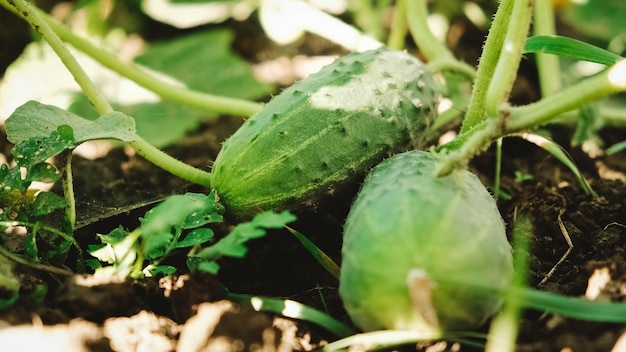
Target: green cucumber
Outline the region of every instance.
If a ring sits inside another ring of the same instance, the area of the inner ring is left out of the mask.
[[[358,184],[372,167],[389,155],[425,145],[425,131],[432,124],[436,114],[437,94],[433,76],[419,60],[406,52],[383,49],[348,54],[314,74],[294,84],[272,99],[261,111],[250,118],[225,142],[214,163],[211,173],[211,183],[229,213],[241,218],[249,218],[260,211],[271,210],[277,211],[288,210],[298,213],[317,209],[318,205],[338,194],[348,186]]]
[[[345,222],[339,292],[347,311],[356,325],[365,330],[390,329],[436,332],[477,328],[501,308],[501,298],[471,289],[466,282],[477,282],[492,287],[507,287],[513,278],[513,266],[511,248],[506,236],[505,225],[493,198],[475,175],[466,170],[457,170],[445,177],[436,177],[437,161],[435,154],[423,151],[411,151],[393,156],[375,167],[365,180],[352,206]],[[457,286],[438,285],[437,278],[460,279]]]

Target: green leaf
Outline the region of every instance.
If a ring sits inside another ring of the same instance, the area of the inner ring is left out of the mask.
[[[159,266],[149,267],[148,270],[152,276],[160,276],[158,275],[166,276],[171,275],[177,272],[177,268],[173,266],[165,265],[157,265]]]
[[[196,109],[165,101],[158,102],[143,102],[134,104],[124,105],[112,103],[114,109],[118,111],[134,118],[136,130],[136,133],[150,143],[157,147],[163,147],[179,141],[184,137],[187,132],[196,129],[199,125],[201,120],[207,114]],[[73,113],[84,117],[90,120],[97,120],[98,114],[83,93],[77,93],[68,109]]]
[[[34,137],[41,138],[47,137],[61,126],[66,125],[71,127],[74,132],[75,143],[81,143],[89,140],[102,139],[116,139],[127,142],[134,141],[136,137],[135,132],[135,123],[132,118],[119,112],[113,112],[102,116],[93,122],[72,113],[51,105],[47,105],[34,101],[29,101],[15,110],[13,114],[6,120],[5,124],[8,140],[15,144]]]
[[[626,23],[623,18],[626,18],[626,2],[622,1],[592,0],[586,0],[584,1],[570,1],[559,18],[574,28],[577,32],[603,41],[608,42],[613,38],[621,35],[626,32]]]
[[[200,193],[186,193],[185,196],[202,202],[204,203],[204,207],[203,211],[195,212],[188,214],[182,226],[183,229],[196,228],[211,223],[218,223],[223,221],[223,214],[225,210],[224,206],[218,202],[218,198],[214,189],[208,195]]]
[[[28,172],[26,176],[25,181],[30,182],[39,181],[37,182],[53,183],[57,181],[61,177],[61,173],[52,165],[47,163],[40,163],[32,166]]]
[[[243,258],[247,252],[246,242],[252,239],[259,238],[266,235],[266,228],[278,228],[286,225],[287,223],[295,220],[295,216],[287,212],[278,214],[267,212],[256,215],[251,222],[241,223],[236,226],[233,231],[216,243],[199,251],[195,257],[203,258],[208,262],[214,261],[223,256],[227,256],[237,258]],[[274,215],[266,215],[270,213]]]
[[[36,262],[39,262],[39,251],[37,245],[36,235],[37,233],[37,229],[33,229],[27,233],[25,237],[24,243],[24,247],[27,254],[30,258]]]
[[[220,267],[219,264],[213,261],[205,261],[207,262],[202,262],[198,264],[197,270],[204,272],[205,272],[216,275],[218,272]]]
[[[159,258],[166,254],[166,250],[167,246],[171,241],[174,237],[174,235],[170,233],[162,232],[164,233],[153,233],[148,236],[143,236],[144,240],[142,244],[143,246],[143,251],[148,259],[152,259]]]
[[[88,259],[84,260],[84,264],[90,269],[95,271],[97,269],[102,267],[102,265],[100,261],[99,260],[90,258],[91,259]],[[91,244],[89,247],[88,245],[88,252],[95,251],[98,249],[93,247],[92,246]]]
[[[11,151],[18,165],[28,169],[36,164],[41,163],[53,156],[65,150],[75,148],[75,143],[71,129],[68,125],[60,126],[48,136],[44,137],[34,137],[22,140],[17,143]]]
[[[243,258],[247,252],[247,248],[245,244],[247,241],[265,236],[266,232],[265,230],[257,227],[250,223],[243,223],[237,225],[233,231],[215,245],[219,250],[222,256],[228,256],[238,258]]]
[[[97,236],[101,241],[102,243],[109,244],[115,244],[120,242],[127,236],[129,232],[124,227],[120,226],[119,226],[107,234],[97,234]]]
[[[535,36],[527,39],[524,50],[527,53],[544,53],[557,55],[563,57],[569,57],[578,60],[586,61],[608,65],[612,65],[623,58],[619,55],[598,47],[575,39],[561,36]]]
[[[150,143],[158,147],[164,147],[175,143],[181,140],[188,132],[196,129],[206,114],[198,110],[177,104],[166,102],[159,102],[155,103],[142,103],[119,107],[120,111],[124,112],[135,118],[137,133]]]
[[[116,261],[115,251],[114,251],[112,246],[107,244],[102,244],[98,245],[89,245],[87,251],[91,255],[96,258],[101,262],[104,262],[110,264],[114,264]],[[102,266],[99,263],[96,267],[93,262],[86,262],[87,265],[93,269],[95,269]]]
[[[273,86],[261,83],[256,80],[248,63],[232,51],[231,47],[233,35],[230,31],[220,29],[194,33],[168,41],[152,43],[144,54],[134,59],[138,63],[176,78],[192,89],[214,94],[245,99],[257,99],[269,94],[274,90]],[[174,120],[179,121],[178,116],[172,116]]]
[[[213,240],[214,236],[213,230],[206,228],[200,228],[191,231],[186,235],[184,239],[176,244],[174,248],[182,248],[189,247],[205,243]]]
[[[191,213],[203,211],[205,205],[203,201],[186,195],[174,195],[169,197],[146,213],[144,219],[141,219],[141,229],[143,237],[148,237],[152,235],[166,232],[168,233],[175,229],[181,228],[184,222]]]
[[[267,212],[261,213],[255,216],[251,222],[255,226],[263,228],[282,228],[287,224],[296,220],[296,216],[287,211],[279,213]]]
[[[65,208],[66,204],[65,198],[51,192],[40,192],[37,196],[33,205],[32,214],[36,217],[43,216],[51,213],[56,210]]]

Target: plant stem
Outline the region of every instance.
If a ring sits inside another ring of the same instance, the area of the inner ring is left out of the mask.
[[[51,273],[63,275],[68,276],[74,275],[74,272],[64,269],[48,265],[43,264],[33,263],[22,257],[18,255],[13,253],[0,245],[0,254],[17,263],[25,266],[39,270],[46,271]]]
[[[406,0],[398,0],[395,7],[390,31],[388,38],[387,45],[390,49],[400,50],[405,48],[405,38],[408,27],[407,23],[406,4]]]
[[[72,244],[76,249],[81,260],[83,259],[83,251],[78,243],[75,238],[57,229],[44,225],[40,223],[33,223],[18,221],[0,221],[0,225],[8,227],[13,227],[17,226],[28,227],[32,228],[35,233],[39,230],[43,230],[48,231],[64,239]],[[28,262],[25,258],[23,260]]]
[[[114,111],[111,106],[87,75],[73,55],[65,46],[63,42],[42,17],[39,12],[35,11],[30,3],[24,0],[12,0],[12,4],[15,9],[24,16],[26,20],[48,43],[63,63],[69,70],[80,87],[86,95],[96,110],[102,115]]]
[[[418,47],[423,54],[429,61],[437,59],[449,58],[454,59],[453,55],[447,47],[436,38],[428,25],[427,19],[428,11],[426,0],[408,0],[406,3],[407,20],[412,37]]]
[[[460,132],[463,133],[467,132],[486,117],[486,95],[494,72],[498,61],[507,30],[513,5],[514,0],[502,0],[499,5],[490,28],[478,65],[474,84],[467,112],[462,125]]]
[[[487,116],[498,116],[500,105],[507,100],[516,77],[528,32],[532,15],[533,0],[515,0],[513,6],[507,33],[503,43],[498,61],[486,94],[486,110]]]
[[[539,81],[542,96],[547,96],[560,91],[561,87],[560,69],[559,56],[541,53],[537,53],[536,57]],[[551,0],[535,1],[533,29],[535,35],[555,35],[556,33],[554,6]]]
[[[594,76],[584,80],[557,93],[546,97],[537,102],[528,105],[512,108],[510,115],[506,121],[506,130],[512,132],[518,131],[546,123],[550,119],[560,114],[577,108],[611,94],[626,90],[626,60],[622,60],[609,68]]]
[[[100,115],[104,115],[114,110],[85,72],[61,40],[45,21],[39,16],[40,12],[34,11],[30,4],[23,0],[14,0],[15,7],[43,37],[47,41],[62,60],[65,65],[94,106]],[[135,149],[137,153],[156,165],[183,179],[206,186],[210,186],[210,174],[206,172],[186,164],[168,155],[162,151],[146,142],[144,139],[137,135],[135,141],[128,144]]]
[[[380,17],[381,13],[373,5],[371,1],[367,0],[368,1],[354,1],[354,5],[357,6],[355,14],[356,20],[358,26],[363,29],[366,34],[369,35],[378,40],[382,38],[384,32]],[[382,1],[383,3],[389,1]]]
[[[426,64],[429,69],[434,72],[451,71],[459,73],[471,80],[475,79],[476,75],[476,70],[471,66],[454,58],[444,57],[446,58],[438,58],[430,61]]]
[[[503,139],[498,137],[497,141],[495,167],[494,181],[493,192],[493,196],[497,201],[500,196],[501,173],[502,159],[502,149]]]
[[[176,102],[207,111],[231,115],[248,117],[262,109],[262,104],[246,100],[213,95],[191,90],[185,87],[166,82],[155,77],[139,66],[132,63],[122,62],[118,57],[107,51],[94,45],[88,41],[78,36],[62,24],[39,9],[31,8],[32,12],[34,12],[49,25],[60,38],[86,54],[104,66],[114,71],[120,75],[155,93],[165,100]],[[7,8],[23,19],[28,20],[22,12],[10,7],[6,0],[0,0],[0,4]]]
[[[72,164],[72,155],[71,151],[66,151],[62,154],[64,154],[63,162],[64,174],[65,176],[63,180],[63,190],[64,196],[67,202],[66,211],[66,215],[70,224],[72,233],[75,229],[76,217],[76,203],[74,195],[73,181]]]
[[[137,139],[129,144],[138,154],[159,167],[181,178],[194,183],[208,187],[211,187],[211,174],[208,172],[194,167],[172,157],[149,143],[139,136],[137,136]]]
[[[448,154],[438,173],[440,175],[446,175],[456,168],[465,166],[470,159],[486,148],[495,140],[508,134],[539,126],[546,123],[563,113],[578,108],[591,102],[615,93],[626,91],[626,58],[597,75],[586,79],[555,94],[546,97],[537,102],[523,106],[510,108],[498,119],[490,119],[482,121],[467,132],[461,134],[452,142],[442,147]]]

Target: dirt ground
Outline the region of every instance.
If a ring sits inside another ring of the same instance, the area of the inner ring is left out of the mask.
[[[338,337],[318,326],[253,309],[227,300],[225,291],[291,299],[324,311],[346,324],[350,324],[337,293],[338,281],[321,268],[289,232],[277,230],[251,243],[249,253],[244,259],[225,259],[218,277],[198,274],[120,282],[99,282],[89,275],[66,277],[16,266],[22,285],[21,299],[15,306],[0,312],[0,345],[8,351],[225,351],[313,351]],[[498,201],[501,212],[508,225],[522,211],[529,213],[533,220],[530,286],[547,291],[572,296],[590,295],[590,278],[609,277],[600,288],[598,299],[620,302],[626,299],[626,184],[626,158],[621,154],[591,157],[578,147],[570,147],[572,128],[551,127],[554,139],[568,151],[597,194],[596,198],[585,194],[570,171],[540,148],[520,139],[505,139],[503,150],[502,189],[512,198]],[[149,205],[168,195],[189,191],[202,192],[208,191],[189,184],[118,148],[96,161],[74,157],[75,188],[79,214],[77,238],[84,246],[95,241],[94,234],[108,232],[120,225],[134,228]],[[626,351],[625,325],[579,321],[544,312],[524,311],[517,351]],[[219,150],[221,144],[241,123],[241,119],[225,116],[206,123],[178,145],[167,148],[167,152],[190,164],[207,169]],[[292,226],[307,236],[334,260],[340,262],[342,224],[351,200],[344,199],[307,218],[300,219]],[[230,23],[238,32],[235,48],[252,62],[276,54],[269,42],[258,38],[259,29]],[[533,69],[524,64],[514,97],[519,103],[536,100],[537,90]],[[455,43],[455,52],[470,62],[476,59],[484,34],[467,27],[466,38]],[[449,341],[435,341],[413,346],[401,346],[397,351],[478,351],[482,348]],[[471,167],[488,186],[493,184],[494,148],[472,161]],[[310,36],[288,49],[293,53],[314,54],[333,52],[337,48]],[[626,130],[606,129],[600,133],[607,146],[626,139]],[[41,283],[49,288],[43,303],[36,303],[37,288]],[[231,223],[215,227],[217,233],[226,234]],[[516,171],[533,176],[527,180],[516,180]],[[1,149],[8,152],[9,144]],[[571,250],[566,238],[571,239]]]

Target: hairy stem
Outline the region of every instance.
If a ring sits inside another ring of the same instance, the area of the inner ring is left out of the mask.
[[[498,7],[481,55],[477,69],[476,76],[466,115],[461,128],[461,133],[467,132],[486,117],[486,95],[500,55],[511,16],[514,0],[502,0]]]
[[[547,122],[552,118],[562,113],[575,109],[609,95],[626,90],[626,60],[622,60],[600,73],[562,90],[555,94],[546,97],[537,102],[527,105],[513,108],[506,124],[506,129],[512,131],[518,131],[536,126]]]
[[[176,159],[155,147],[137,135],[137,139],[129,144],[137,153],[149,161],[163,169],[181,178],[200,185],[211,187],[211,176],[209,172],[196,168]]]
[[[35,11],[31,4],[24,0],[11,0],[14,7],[42,37],[51,47],[55,52],[59,58],[72,74],[75,80],[86,95],[96,110],[102,115],[113,112],[113,108],[111,106],[88,76],[57,34],[42,17],[40,12]]]
[[[42,36],[51,46],[60,58],[68,70],[73,76],[83,91],[101,116],[114,111],[111,106],[94,84],[74,57],[51,27],[42,18],[39,12],[35,11],[29,3],[24,0],[13,0],[14,6]],[[210,175],[208,172],[197,169],[170,156],[148,143],[137,134],[134,141],[129,143],[137,152],[137,153],[156,165],[179,177],[198,184],[209,186]]]
[[[454,141],[441,147],[449,153],[437,174],[444,175],[459,167],[464,167],[470,159],[485,149],[495,140],[508,134],[536,127],[546,123],[563,113],[579,108],[589,103],[615,93],[626,91],[626,58],[597,75],[586,79],[559,92],[544,98],[537,102],[524,106],[509,108],[500,118],[484,120],[465,133],[461,133]]]
[[[533,0],[515,0],[513,6],[508,28],[494,72],[486,94],[486,110],[487,116],[497,116],[500,105],[507,100],[516,77],[522,55],[525,42],[528,34],[532,12]]]
[[[121,61],[117,56],[101,48],[78,36],[62,24],[40,10],[35,8],[31,8],[32,12],[36,13],[60,38],[91,57],[102,65],[112,70],[122,76],[155,93],[165,100],[176,102],[203,110],[224,114],[247,117],[251,116],[262,108],[262,104],[246,100],[213,95],[188,89],[188,88],[166,82],[149,73],[136,64]],[[21,11],[17,11],[8,4],[7,0],[0,0],[0,4],[26,20],[26,16]]]
[[[398,0],[395,7],[390,31],[388,38],[387,45],[390,49],[400,50],[405,48],[405,37],[408,27],[407,23],[406,6],[406,0]]]
[[[71,151],[64,151],[64,158],[62,158],[64,173],[65,176],[62,183],[64,196],[67,202],[66,211],[66,215],[70,224],[72,233],[75,228],[76,218],[76,203],[74,195],[73,181],[72,164],[72,155]]]

